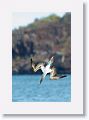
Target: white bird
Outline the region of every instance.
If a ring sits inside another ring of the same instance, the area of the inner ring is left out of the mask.
[[[41,78],[40,83],[41,85],[41,83],[44,79],[47,74],[50,73],[50,79],[53,80],[57,80],[57,79],[65,77],[66,76],[59,76],[61,77],[57,76],[56,69],[55,67],[51,67],[54,61],[54,57],[51,57],[51,58],[46,66],[44,66],[44,63],[40,63],[37,65],[34,64],[32,58],[31,59],[31,65],[33,69],[34,72],[38,71],[40,68],[43,73]]]

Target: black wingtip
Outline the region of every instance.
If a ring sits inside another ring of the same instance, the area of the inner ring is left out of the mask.
[[[31,66],[32,64],[32,57],[31,59]]]
[[[62,75],[62,76],[59,77],[62,78],[66,77],[66,75]]]

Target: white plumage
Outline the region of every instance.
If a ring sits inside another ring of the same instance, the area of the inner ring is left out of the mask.
[[[53,63],[54,59],[54,57],[51,57],[51,58],[46,66],[44,66],[44,63],[40,63],[37,65],[34,64],[32,58],[31,59],[31,64],[34,72],[38,71],[40,68],[42,72],[43,73],[41,78],[40,83],[41,85],[41,83],[44,79],[47,74],[50,73],[50,78],[51,80],[55,80],[59,79],[59,75],[58,77],[56,71],[55,67],[51,67]],[[64,77],[65,77],[65,76],[64,75]]]

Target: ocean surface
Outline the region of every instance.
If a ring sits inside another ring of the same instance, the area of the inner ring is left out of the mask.
[[[67,77],[59,79],[60,80],[51,80],[50,81],[49,76],[48,74],[45,79],[40,85],[40,81],[41,75],[14,75],[12,78],[12,101],[15,102],[70,102],[71,100],[71,75],[67,75]]]

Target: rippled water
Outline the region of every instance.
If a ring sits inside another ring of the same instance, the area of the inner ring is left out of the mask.
[[[40,84],[39,82],[40,80],[41,75],[20,75],[16,76],[17,75],[13,76],[12,85],[12,101],[15,102],[70,102],[71,100],[71,75],[67,75],[67,77],[63,78],[60,79],[56,81],[57,80],[49,80],[49,76],[46,76],[45,80],[43,81],[41,85]]]

